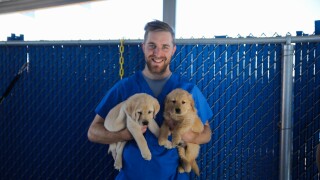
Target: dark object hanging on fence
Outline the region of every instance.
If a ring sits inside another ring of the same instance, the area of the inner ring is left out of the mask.
[[[1,105],[4,99],[8,96],[10,92],[13,88],[14,86],[21,76],[22,73],[27,69],[28,65],[29,62],[27,62],[23,64],[19,71],[15,76],[13,80],[11,81],[9,85],[6,89],[3,95],[1,96],[0,101],[0,105]]]
[[[13,32],[10,37],[7,37],[7,41],[24,41],[24,35],[22,34],[19,35],[21,36],[16,36]]]
[[[317,145],[316,158],[316,162],[317,164],[318,170],[320,173],[320,144]]]

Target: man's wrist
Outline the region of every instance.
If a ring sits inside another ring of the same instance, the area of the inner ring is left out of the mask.
[[[120,131],[120,135],[121,137],[120,138],[124,141],[128,141],[133,139],[133,138],[129,130],[128,129],[124,129]]]

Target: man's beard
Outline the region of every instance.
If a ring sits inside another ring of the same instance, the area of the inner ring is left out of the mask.
[[[151,59],[153,58],[148,58],[147,62],[146,63],[148,68],[151,73],[160,74],[164,74],[166,72],[167,68],[169,65],[170,64],[166,64],[167,58],[164,58],[163,63],[162,61],[163,65],[164,66],[158,66],[155,68],[156,67],[152,65],[153,61]]]

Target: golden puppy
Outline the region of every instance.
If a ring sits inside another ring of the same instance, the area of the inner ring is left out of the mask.
[[[159,127],[154,119],[156,115],[160,110],[160,106],[157,100],[151,96],[147,94],[143,93],[137,93],[126,100],[120,103],[110,110],[110,111],[105,119],[104,125],[106,129],[112,132],[116,132],[121,130],[127,127],[136,141],[139,148],[144,159],[149,160],[151,159],[151,153],[149,149],[146,141],[141,130],[141,127],[147,125],[150,131],[157,137],[159,136]],[[123,149],[126,143],[125,141],[111,144],[109,146],[108,152],[111,152],[114,159],[115,160],[114,167],[119,170],[122,168],[122,157]]]
[[[178,88],[169,93],[166,97],[165,103],[164,116],[164,121],[160,129],[160,133],[158,141],[160,145],[164,146],[169,149],[178,146],[178,148],[180,159],[179,171],[180,173],[193,171],[199,176],[199,169],[197,164],[196,159],[199,153],[200,145],[191,143],[187,143],[183,146],[184,142],[182,142],[181,135],[191,130],[198,133],[202,133],[204,126],[197,114],[197,111],[195,107],[194,101],[191,94],[186,91],[182,89]],[[171,132],[172,134],[172,143],[167,139]]]
[[[316,159],[318,170],[320,173],[320,144],[317,145]]]

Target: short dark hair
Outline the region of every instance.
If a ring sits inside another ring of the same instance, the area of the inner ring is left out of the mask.
[[[144,41],[146,40],[148,35],[150,31],[157,32],[163,31],[166,32],[170,32],[172,36],[174,46],[175,44],[175,33],[172,27],[168,24],[162,21],[158,20],[153,20],[155,21],[148,22],[145,26],[144,28],[145,32],[144,37]]]

